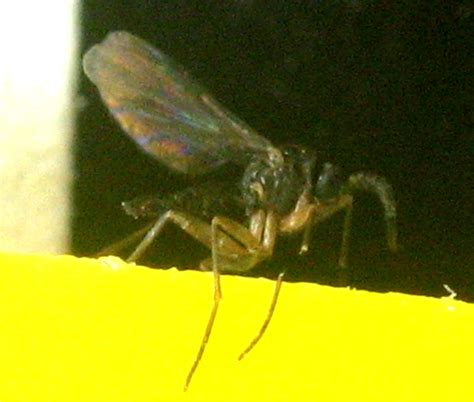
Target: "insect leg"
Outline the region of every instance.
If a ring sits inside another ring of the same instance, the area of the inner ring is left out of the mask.
[[[251,221],[250,227],[255,234],[261,235],[260,250],[257,252],[261,259],[267,258],[272,255],[278,231],[277,215],[271,211],[264,213],[263,211],[259,211],[253,216],[254,222]],[[249,344],[239,356],[239,360],[243,359],[258,343],[263,336],[270,322],[276,307],[277,302],[281,288],[284,271],[278,275],[273,294],[272,300],[265,319],[259,331]],[[261,223],[260,228],[258,222],[262,222]]]
[[[94,255],[94,257],[99,257],[113,254],[117,254],[119,250],[123,249],[134,243],[149,231],[154,224],[153,222],[141,228],[132,233],[126,237],[110,245],[103,248]]]
[[[214,280],[214,300],[213,305],[198,352],[194,360],[185,382],[184,390],[186,391],[201,360],[205,350],[214,325],[215,320],[222,295],[220,281],[220,275],[218,263],[218,246],[219,244],[217,232],[219,227],[219,217],[214,217],[211,223],[211,231],[212,239],[211,243],[212,263],[212,268]]]
[[[127,259],[127,262],[132,262],[138,260],[144,253],[154,240],[159,234],[162,230],[165,224],[170,218],[172,215],[172,211],[169,211],[164,214],[160,216],[160,218],[156,221],[143,239],[132,253]]]
[[[257,344],[263,336],[270,322],[276,307],[277,302],[281,288],[283,276],[284,276],[284,272],[279,274],[277,279],[273,295],[270,306],[267,312],[267,315],[258,333],[255,337],[238,357],[238,360],[242,360]]]
[[[230,256],[224,253],[222,256],[226,259],[226,265],[233,268],[233,263],[237,264],[236,266],[240,267],[239,258],[250,253],[252,249],[258,246],[258,241],[248,229],[240,224],[224,217],[214,217],[211,223],[211,231],[212,239],[211,243],[212,263],[212,269],[214,276],[214,302],[197,355],[194,360],[185,382],[184,390],[186,391],[201,360],[204,353],[213,328],[218,309],[222,295],[220,283],[220,272],[219,261],[222,252],[219,248],[223,241],[218,237],[218,229],[226,236],[231,235],[244,245],[248,245],[250,249],[242,248],[239,253],[231,255],[235,258],[225,258]],[[209,260],[207,260],[200,264],[203,268]]]
[[[266,244],[264,236],[264,230],[267,224],[267,215],[264,213],[257,213],[251,218],[250,229],[231,219],[224,217],[215,217],[213,221],[220,229],[216,234],[216,251],[218,251],[218,264],[220,272],[244,272],[250,270],[261,261],[269,257],[273,250],[273,245],[270,249]],[[212,257],[201,262],[201,269],[206,270],[213,270],[214,260]],[[233,245],[232,249],[227,245],[228,243]]]
[[[214,302],[208,322],[197,354],[186,379],[184,389],[187,389],[205,351],[214,323],[222,296],[220,282],[221,260],[225,265],[226,270],[233,271],[242,271],[251,269],[259,262],[272,254],[278,229],[276,216],[273,212],[266,213],[262,211],[258,211],[251,217],[250,230],[239,223],[224,217],[214,217],[211,224],[212,240],[212,270],[214,274]],[[228,239],[232,238],[243,246],[235,253],[224,252],[221,248],[224,241],[218,237],[221,231]],[[278,290],[274,296],[275,300],[272,304],[271,311],[259,334],[253,342],[249,350],[255,345],[264,333],[275,307],[282,279],[277,288]],[[200,265],[206,265],[207,260]]]
[[[159,217],[151,227],[146,235],[126,261],[135,261],[143,255],[146,250],[161,232],[165,224],[169,221],[171,221],[195,239],[211,249],[212,249],[212,233],[211,225],[191,215],[182,212],[171,210],[169,210]],[[241,249],[240,245],[233,241],[231,238],[226,237],[219,240],[219,247],[223,253],[237,253]]]

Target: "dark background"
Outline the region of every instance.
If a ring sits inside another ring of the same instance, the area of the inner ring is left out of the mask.
[[[319,150],[348,173],[364,170],[382,173],[394,186],[398,202],[401,251],[395,257],[386,252],[382,211],[375,197],[362,193],[355,201],[350,263],[352,271],[351,285],[359,288],[383,291],[400,291],[417,294],[446,295],[443,284],[448,284],[464,300],[474,300],[473,203],[474,199],[472,109],[470,68],[472,53],[472,9],[468,2],[356,1],[275,1],[225,0],[213,2],[191,1],[101,1],[83,0],[83,51],[103,39],[110,30],[126,30],[143,38],[178,61],[221,102],[276,145],[293,143]],[[172,173],[139,151],[111,118],[92,84],[83,76],[80,92],[88,101],[80,116],[76,148],[75,212],[73,222],[73,252],[79,255],[90,255],[143,225],[122,213],[120,202],[145,194],[160,194],[182,189],[192,183],[189,179]],[[299,240],[279,240],[274,258],[252,271],[251,275],[275,277],[282,266],[288,269],[287,280],[333,283],[342,230],[342,215],[322,225],[314,232],[311,251],[304,257],[297,256]],[[168,227],[143,262],[156,266],[197,267],[199,259],[210,253],[174,227]],[[224,169],[222,174],[239,181],[239,171]]]

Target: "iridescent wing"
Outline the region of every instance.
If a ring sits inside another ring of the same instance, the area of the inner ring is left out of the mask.
[[[258,153],[267,154],[279,153],[269,141],[257,133],[213,99],[204,88],[189,78],[186,72],[168,57],[142,40],[126,32],[111,32],[103,42],[92,47],[84,56],[83,65],[85,73],[97,87],[104,102],[123,129],[140,147],[170,168],[188,174],[198,174],[207,172],[227,162],[243,162],[246,156]]]

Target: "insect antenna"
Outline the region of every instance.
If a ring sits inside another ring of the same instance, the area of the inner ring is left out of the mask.
[[[379,199],[384,209],[384,216],[386,227],[386,232],[388,248],[392,252],[396,252],[398,248],[397,241],[398,234],[396,220],[396,204],[394,194],[392,187],[385,178],[378,176],[378,175],[361,172],[350,176],[345,185],[342,192],[351,195],[355,192],[360,190],[374,193]],[[344,231],[346,231],[346,225],[345,223]],[[350,217],[345,219],[350,219]]]

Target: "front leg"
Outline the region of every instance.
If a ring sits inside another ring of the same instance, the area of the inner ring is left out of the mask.
[[[220,283],[220,271],[246,271],[252,269],[256,264],[272,255],[278,230],[278,216],[273,212],[256,211],[250,218],[250,224],[248,228],[237,222],[225,217],[214,217],[210,225],[203,221],[193,216],[179,211],[169,210],[156,221],[127,261],[135,261],[142,256],[145,251],[162,231],[166,223],[170,221],[178,226],[184,231],[203,244],[211,249],[211,257],[200,263],[201,269],[212,270],[214,275],[214,302],[199,349],[186,379],[184,389],[187,389],[197,368],[206,348],[215,320],[222,295]],[[263,333],[263,329],[257,340]],[[278,284],[281,285],[281,278]]]
[[[266,213],[262,211],[258,211],[251,216],[250,221],[249,228],[229,218],[218,216],[213,219],[211,225],[211,232],[214,238],[210,245],[213,256],[201,262],[200,267],[203,270],[210,270],[214,271],[216,266],[222,272],[242,272],[249,271],[260,262],[272,256],[278,228],[276,215],[272,212]]]
[[[277,217],[273,212],[265,213],[259,210],[251,217],[250,230],[239,223],[224,217],[214,217],[211,224],[212,245],[211,243],[212,258],[202,261],[201,267],[205,269],[211,264],[214,275],[214,302],[199,349],[186,379],[184,389],[187,389],[201,360],[210,337],[222,296],[220,284],[220,270],[225,269],[232,271],[245,271],[251,269],[259,262],[272,254],[277,232]],[[223,252],[222,245],[230,240],[238,243],[242,246],[240,250],[235,249],[234,252]],[[266,327],[267,323],[251,347],[260,339]],[[281,284],[281,278],[277,290]]]

